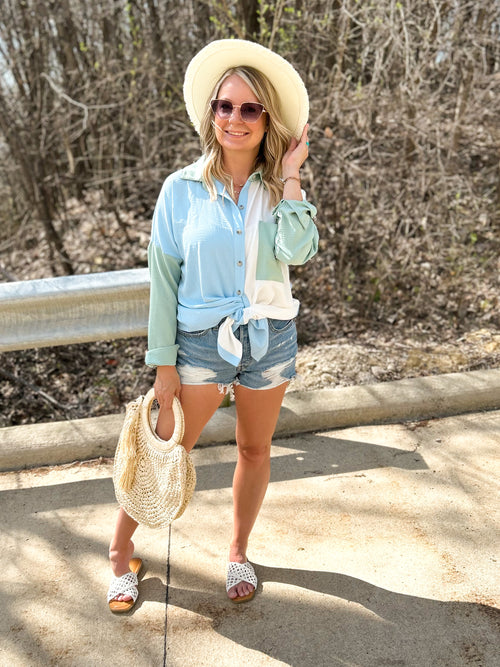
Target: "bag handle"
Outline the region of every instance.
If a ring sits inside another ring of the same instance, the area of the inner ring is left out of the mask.
[[[181,444],[184,434],[184,427],[185,425],[184,416],[181,404],[178,398],[174,396],[172,407],[173,409],[175,424],[174,431],[170,439],[166,441],[160,438],[152,427],[151,420],[151,406],[155,398],[154,388],[151,388],[145,396],[142,405],[142,418],[143,424],[147,437],[149,443],[156,449],[163,452],[168,452],[176,446]]]

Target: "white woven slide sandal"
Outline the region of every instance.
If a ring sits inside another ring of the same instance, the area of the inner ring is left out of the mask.
[[[111,611],[117,613],[123,613],[129,611],[134,605],[138,597],[138,574],[142,565],[142,560],[139,558],[133,558],[129,564],[131,571],[119,577],[113,576],[108,591],[107,600]],[[119,595],[131,596],[132,600],[126,601],[114,600]]]
[[[228,563],[226,586],[226,591],[229,591],[233,587],[243,582],[249,583],[254,586],[254,590],[247,595],[229,599],[235,603],[239,603],[251,600],[254,596],[258,581],[253,567],[249,561],[244,563],[232,562]]]

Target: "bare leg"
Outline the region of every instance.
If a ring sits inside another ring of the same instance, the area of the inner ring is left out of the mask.
[[[136,521],[126,514],[127,513],[120,507],[114,533],[109,550],[109,556],[112,570],[114,575],[119,577],[130,571],[129,562],[133,555],[134,549],[133,543],[131,539],[138,525]],[[115,599],[119,601],[128,601],[132,599],[130,596],[118,595]]]
[[[275,429],[287,383],[283,383],[277,387],[267,390],[253,390],[240,386],[235,386],[235,396],[237,412],[236,436],[238,448],[238,458],[233,481],[233,499],[234,507],[233,532],[230,546],[229,561],[244,563],[247,559],[246,554],[249,536],[259,513],[269,483],[271,441]],[[253,589],[253,585],[242,583],[229,590],[228,594],[230,598],[248,595]]]
[[[185,431],[182,443],[188,453],[194,447],[203,429],[219,406],[224,396],[220,391],[217,384],[210,384],[206,385],[182,385],[180,399],[184,414],[185,422]],[[160,408],[156,430],[159,436],[166,440],[171,437],[174,427],[173,410]]]
[[[201,386],[189,385],[183,385],[181,392],[181,399],[186,423],[185,434],[182,443],[189,452],[195,444],[203,428],[218,407],[223,397],[219,391],[217,385],[205,385]],[[136,521],[127,515],[124,510],[120,507],[113,537],[110,546],[109,554],[112,570],[115,576],[121,576],[130,571],[129,562],[133,555],[134,547],[132,537],[138,525]],[[170,438],[174,427],[172,410],[160,410],[156,429],[159,436],[165,440]],[[131,600],[130,596],[119,595],[115,599],[121,601]]]

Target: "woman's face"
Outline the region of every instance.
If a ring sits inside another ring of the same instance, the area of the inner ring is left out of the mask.
[[[230,152],[247,153],[253,162],[257,156],[260,144],[264,136],[267,125],[267,114],[263,113],[256,122],[246,123],[242,120],[239,108],[235,108],[230,118],[222,119],[214,114],[216,137],[223,150],[223,153]],[[230,101],[234,105],[238,106],[246,102],[260,102],[247,83],[236,74],[232,74],[222,83],[216,98]]]

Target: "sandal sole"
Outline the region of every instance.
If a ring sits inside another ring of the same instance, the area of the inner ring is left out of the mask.
[[[248,595],[235,598],[229,598],[233,603],[237,604],[247,602],[253,599],[255,595],[255,590],[248,594]]]

